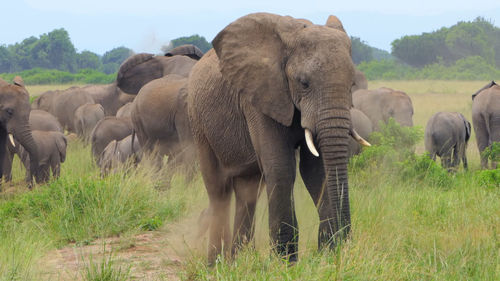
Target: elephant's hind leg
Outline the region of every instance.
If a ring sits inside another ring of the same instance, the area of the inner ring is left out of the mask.
[[[473,116],[473,123],[474,131],[476,135],[476,139],[478,148],[480,154],[481,162],[481,167],[486,170],[488,163],[488,158],[483,156],[483,151],[489,146],[490,138],[483,115],[479,114],[478,116]]]
[[[238,248],[252,240],[254,235],[254,217],[256,204],[260,188],[261,174],[247,177],[239,177],[235,178],[233,185],[236,201],[236,211],[234,220],[233,239],[233,248],[232,253],[234,254],[238,249]]]

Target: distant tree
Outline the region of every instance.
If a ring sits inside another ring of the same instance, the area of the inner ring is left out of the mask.
[[[121,46],[123,47],[118,47],[111,50],[107,52],[102,56],[101,60],[102,64],[102,68],[101,69],[104,73],[109,74],[113,73],[117,71],[122,62],[132,55],[133,55],[133,51],[131,49]]]
[[[13,61],[14,61],[12,56],[9,50],[6,46],[0,46],[0,73],[9,72],[10,72],[14,70],[14,65]]]
[[[92,69],[99,69],[102,67],[102,63],[100,57],[96,54],[92,52],[88,51],[82,51],[81,53],[77,54],[77,56],[76,60],[78,69],[83,69],[87,68]]]
[[[359,64],[364,61],[368,62],[369,61],[373,60],[373,52],[372,48],[359,38],[357,37],[352,37],[351,35],[352,53],[352,59],[355,64]]]
[[[169,44],[161,47],[161,52],[165,53],[176,47],[186,44],[190,44],[194,45],[199,48],[199,49],[205,53],[212,48],[212,45],[202,36],[198,36],[200,35],[196,34],[188,37],[181,37],[173,40],[169,42]]]
[[[421,67],[435,63],[440,63],[449,66],[461,59],[473,56],[480,56],[493,65],[500,67],[500,29],[483,18],[479,17],[471,22],[460,22],[449,28],[442,28],[431,33],[424,33],[420,35],[405,36],[392,42],[392,54],[402,61],[412,66]]]

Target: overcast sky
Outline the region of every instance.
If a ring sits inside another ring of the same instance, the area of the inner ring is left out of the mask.
[[[158,53],[161,46],[178,37],[196,34],[203,36],[209,41],[225,26],[241,16],[254,12],[268,12],[308,19],[317,24],[324,24],[329,14],[335,14],[340,18],[349,35],[358,37],[375,47],[390,51],[392,41],[402,36],[434,31],[444,26],[448,27],[460,21],[470,21],[480,16],[492,21],[496,26],[500,26],[500,0],[422,0],[416,1],[392,0],[356,0],[334,1],[258,0],[249,0],[240,2],[227,0],[204,1],[127,0],[0,0],[0,45],[6,45],[18,42],[30,36],[38,36],[58,28],[65,28],[78,51],[88,50],[100,54],[119,46],[129,47],[138,52],[147,52]]]

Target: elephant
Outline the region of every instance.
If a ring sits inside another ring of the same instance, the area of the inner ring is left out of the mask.
[[[40,161],[40,176],[38,181],[42,183],[47,182],[50,178],[50,170],[54,179],[60,177],[60,166],[65,160],[66,156],[67,140],[63,133],[56,131],[43,131],[33,130],[32,133],[35,141],[38,147],[38,158]],[[19,146],[18,151],[20,158],[26,169],[26,179],[27,181],[32,178],[30,167],[29,168],[30,155],[26,151],[23,146]]]
[[[131,102],[129,102],[127,103],[121,107],[120,107],[116,113],[116,117],[121,118],[131,118],[131,114],[133,106],[132,105],[133,103]]]
[[[50,113],[56,117],[63,127],[65,129],[71,132],[75,132],[74,123],[74,114],[78,107],[89,102],[91,104],[95,103],[90,94],[78,87],[72,87],[62,91],[45,92],[34,100],[32,108],[41,109]]]
[[[54,113],[54,102],[53,104],[54,98],[62,91],[58,90],[50,90],[41,94],[37,97],[36,97],[31,105],[31,109],[36,109],[43,110],[52,114]]]
[[[193,168],[195,160],[195,151],[187,113],[187,105],[186,101],[187,93],[187,78],[175,74],[171,74],[162,78],[153,80],[142,87],[132,105],[132,122],[138,138],[145,152],[157,152],[160,156],[167,155],[170,166],[178,166],[175,164],[180,164],[183,170],[187,172],[187,177],[190,179],[194,171]]]
[[[134,55],[123,62],[119,69],[117,76],[117,86],[123,91],[130,94],[137,94],[142,86],[155,79],[160,78],[169,74],[177,74],[188,78],[191,69],[198,60],[199,55],[203,54],[198,48],[194,47],[190,48],[186,46],[180,46],[164,56],[155,56],[151,54],[143,53]]]
[[[466,153],[466,149],[471,133],[471,124],[461,113],[453,112],[438,112],[431,117],[427,123],[424,136],[425,148],[429,153],[431,158],[435,161],[436,155],[441,157],[442,166],[450,171],[459,165],[461,159],[465,170],[468,167]]]
[[[350,109],[351,120],[352,126],[356,131],[363,139],[367,139],[373,131],[372,123],[368,117],[361,111],[355,108]],[[355,155],[360,153],[362,148],[358,141],[357,141],[352,137],[350,137],[349,142],[348,150],[348,154],[349,158]]]
[[[105,116],[112,116],[116,115],[118,109],[127,103],[133,101],[136,95],[131,95],[126,93],[122,91],[117,87],[116,82],[110,84],[100,85],[88,85],[82,88],[82,90],[89,94],[93,99],[96,104],[101,104],[104,110]]]
[[[112,170],[117,167],[118,164],[122,164],[132,157],[133,157],[133,163],[136,164],[140,162],[140,154],[141,146],[136,138],[135,133],[126,137],[121,140],[112,140],[105,148],[102,152],[98,163],[101,170],[101,175],[106,175]]]
[[[355,91],[352,95],[353,106],[361,111],[371,120],[374,131],[379,131],[379,122],[381,121],[385,123],[392,117],[398,123],[403,126],[413,126],[413,122],[412,117],[414,112],[412,102],[410,98],[406,93],[388,88],[381,88],[374,90],[367,90],[363,89]]]
[[[38,147],[33,137],[29,122],[30,107],[29,94],[25,87],[23,80],[17,75],[13,80],[13,85],[2,80],[0,83],[0,167],[0,184],[4,173],[4,165],[8,156],[7,149],[7,143],[9,139],[14,145],[14,139],[24,146],[27,152],[30,156],[30,160],[27,164],[33,172],[33,175],[38,182],[39,178],[39,170]],[[29,186],[31,189],[32,178],[28,179]]]
[[[51,114],[50,113],[43,110],[37,110],[35,109],[30,111],[29,119],[29,123],[32,130],[51,131],[57,131],[62,133],[63,131],[62,125],[59,122],[56,117]]]
[[[188,79],[188,114],[202,174],[209,199],[209,228],[208,257],[209,264],[213,264],[224,247],[224,254],[234,254],[243,244],[252,240],[254,231],[253,220],[261,179],[265,182],[268,199],[269,223],[271,242],[276,252],[290,261],[297,260],[298,230],[293,201],[293,187],[296,175],[296,149],[300,150],[300,172],[306,187],[316,206],[320,217],[319,236],[319,246],[334,247],[349,235],[351,229],[347,171],[349,134],[366,144],[352,128],[349,110],[351,106],[350,91],[354,78],[350,39],[343,29],[313,24],[308,21],[266,13],[255,13],[239,18],[220,31],[212,42],[213,48],[205,54],[193,68]],[[232,236],[229,229],[229,215],[231,196],[234,190],[236,201],[236,211]]]
[[[109,143],[114,140],[121,140],[129,135],[133,134],[133,128],[132,123],[130,118],[118,118],[114,116],[108,116],[99,121],[94,128],[91,134],[91,150],[95,160],[98,165],[102,152]]]
[[[93,129],[99,121],[105,117],[104,109],[101,104],[85,104],[78,107],[75,112],[73,122],[74,120],[74,127],[77,135],[84,140],[85,144],[89,141],[91,133]]]
[[[488,168],[488,158],[483,153],[484,150],[489,147],[495,142],[500,142],[500,87],[493,80],[477,92],[472,97],[473,101],[472,106],[472,120],[477,142],[478,149],[481,155],[481,167],[484,169]],[[491,168],[495,169],[498,166],[496,162],[491,163]]]
[[[31,130],[50,131],[63,132],[62,127],[56,118],[52,115],[46,111],[34,109],[30,111],[29,120],[29,125]],[[6,158],[5,158],[3,175],[6,182],[10,181],[12,177],[11,173],[12,169],[12,163],[14,155],[18,150],[8,142],[7,149]],[[17,147],[18,143],[15,144]]]
[[[354,82],[351,88],[351,93],[353,93],[358,90],[361,89],[368,89],[368,83],[364,73],[357,69],[356,68],[355,73]]]

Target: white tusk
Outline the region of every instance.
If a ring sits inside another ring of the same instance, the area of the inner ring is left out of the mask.
[[[311,131],[309,129],[305,129],[305,133],[306,143],[310,151],[314,156],[319,157],[319,154],[316,149],[314,144]]]
[[[359,143],[364,146],[370,147],[372,145],[360,136],[359,135],[355,130],[354,127],[351,132],[352,135],[355,140]]]
[[[9,139],[13,147],[15,147],[15,144],[14,139],[12,134],[8,134]]]

